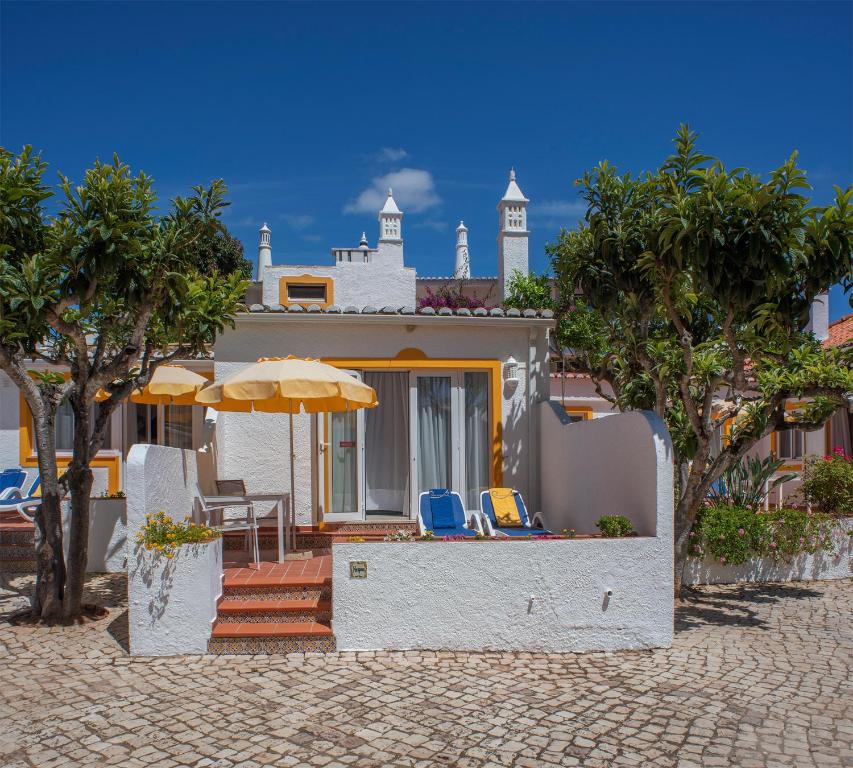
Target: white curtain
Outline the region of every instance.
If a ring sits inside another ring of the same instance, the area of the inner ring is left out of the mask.
[[[464,384],[465,467],[466,487],[465,500],[467,509],[479,509],[479,493],[489,488],[489,452],[488,391],[488,373],[464,373]]]
[[[366,511],[409,515],[409,484],[410,472],[409,449],[409,372],[365,372],[363,381],[376,391],[379,406],[365,411],[365,455]]]
[[[417,378],[419,467],[419,493],[434,488],[451,488],[451,379],[447,377],[436,376]]]
[[[853,455],[853,441],[851,441],[851,421],[853,419],[845,407],[836,411],[831,418],[830,425],[831,449],[842,448],[847,456]]]
[[[170,447],[185,449],[193,449],[192,425],[193,415],[193,406],[184,406],[168,405],[164,406],[165,414],[165,444]]]

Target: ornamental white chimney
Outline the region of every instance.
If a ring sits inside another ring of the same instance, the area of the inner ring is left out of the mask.
[[[271,231],[265,222],[259,231],[259,240],[257,266],[256,281],[262,281],[265,268],[272,266],[271,249]]]
[[[528,237],[526,211],[529,200],[525,197],[516,181],[515,169],[510,170],[508,186],[504,195],[498,204],[499,218],[498,251],[498,289],[501,302],[505,299],[509,282],[514,272],[518,271],[526,276],[529,272],[528,249]]]
[[[380,233],[377,248],[376,261],[390,266],[399,267],[403,266],[402,212],[398,207],[394,199],[392,189],[389,188],[387,197],[384,205],[378,216],[380,224]]]
[[[471,275],[470,272],[470,263],[468,245],[468,229],[461,220],[456,230],[457,239],[456,242],[456,257],[455,262],[454,277],[458,279],[469,279]]]

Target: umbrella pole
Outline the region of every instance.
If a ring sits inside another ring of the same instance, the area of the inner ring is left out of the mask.
[[[295,463],[294,440],[294,427],[292,405],[292,400],[291,398],[289,412],[290,427],[289,431],[290,451],[290,504],[288,525],[286,526],[286,530],[289,530],[291,524],[295,519]]]

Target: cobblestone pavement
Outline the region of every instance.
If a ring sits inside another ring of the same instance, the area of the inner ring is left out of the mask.
[[[210,766],[250,768],[257,766],[678,766],[801,767],[853,765],[853,581],[790,586],[713,587],[699,590],[677,608],[677,638],[671,650],[536,656],[531,654],[394,652],[270,657],[199,657],[135,660],[125,656],[127,622],[121,577],[95,577],[89,584],[92,599],[111,607],[109,617],[87,625],[49,629],[10,625],[3,617],[22,604],[30,579],[0,581],[0,765],[10,768],[29,766]]]

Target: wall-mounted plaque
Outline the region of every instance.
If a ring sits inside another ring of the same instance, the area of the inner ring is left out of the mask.
[[[366,561],[349,561],[349,566],[350,578],[359,579],[366,579],[368,574],[368,567]]]

